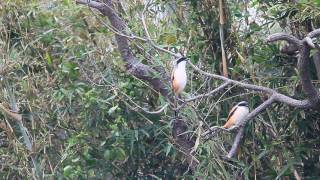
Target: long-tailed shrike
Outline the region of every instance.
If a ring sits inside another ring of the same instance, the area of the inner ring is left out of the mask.
[[[178,97],[184,89],[186,85],[187,81],[186,66],[186,57],[180,57],[175,63],[171,77],[172,83],[172,87],[174,92]]]
[[[235,125],[238,125],[249,113],[248,102],[244,101],[242,101],[237,104],[237,105],[232,108],[228,116],[227,121],[223,127],[223,128],[227,129]]]

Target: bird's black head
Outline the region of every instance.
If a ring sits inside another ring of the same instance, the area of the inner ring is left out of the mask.
[[[242,101],[237,104],[239,106],[243,106],[248,107],[248,102],[244,101]]]
[[[177,64],[178,64],[183,61],[186,61],[188,59],[185,57],[181,57],[177,60]]]

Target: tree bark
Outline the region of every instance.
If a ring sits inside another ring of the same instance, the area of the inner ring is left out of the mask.
[[[320,80],[320,51],[316,52],[313,56],[313,60],[317,73],[317,79]]]
[[[155,73],[160,73],[153,69],[149,66],[143,64],[138,60],[134,56],[128,42],[128,37],[126,37],[128,34],[126,30],[126,24],[119,16],[114,10],[114,7],[111,0],[104,0],[103,3],[98,1],[76,0],[76,4],[83,4],[95,9],[99,10],[102,14],[108,18],[112,26],[117,32],[115,35],[116,41],[122,58],[126,65],[125,65],[128,72],[139,79],[151,84],[152,88],[168,99],[168,101],[174,102],[172,96],[171,98],[169,93],[170,81],[162,81],[170,78],[166,77],[157,78]],[[194,144],[194,140],[190,139],[188,134],[191,134],[185,132],[188,131],[187,124],[183,120],[179,119],[175,119],[173,123],[172,133],[176,144],[181,152],[182,151],[186,158],[192,170],[197,166],[199,162],[192,156],[191,152],[191,148]]]

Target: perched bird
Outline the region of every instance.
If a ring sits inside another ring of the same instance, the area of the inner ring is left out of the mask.
[[[232,108],[228,116],[227,121],[223,127],[223,128],[227,129],[241,122],[249,113],[248,102],[244,101],[242,101],[237,104],[237,105]]]
[[[187,58],[185,57],[180,57],[176,62],[173,69],[171,78],[172,82],[172,87],[174,92],[178,97],[184,89],[186,85],[187,81],[186,66],[186,62]]]

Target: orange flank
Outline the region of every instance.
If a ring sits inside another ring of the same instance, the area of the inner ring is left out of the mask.
[[[173,79],[172,83],[173,91],[177,94],[178,94],[179,86],[178,82],[176,81],[178,80]]]
[[[179,94],[180,93],[179,90],[180,89],[178,80],[176,79],[174,73],[172,75],[172,86],[174,93]]]
[[[232,118],[229,118],[223,127],[223,128],[228,129],[234,125],[235,123],[235,117],[230,117]]]
[[[232,116],[237,108],[236,106],[232,108],[228,116],[227,121],[223,127],[223,128],[227,129],[234,125],[235,124],[235,120],[236,120],[234,116]]]

